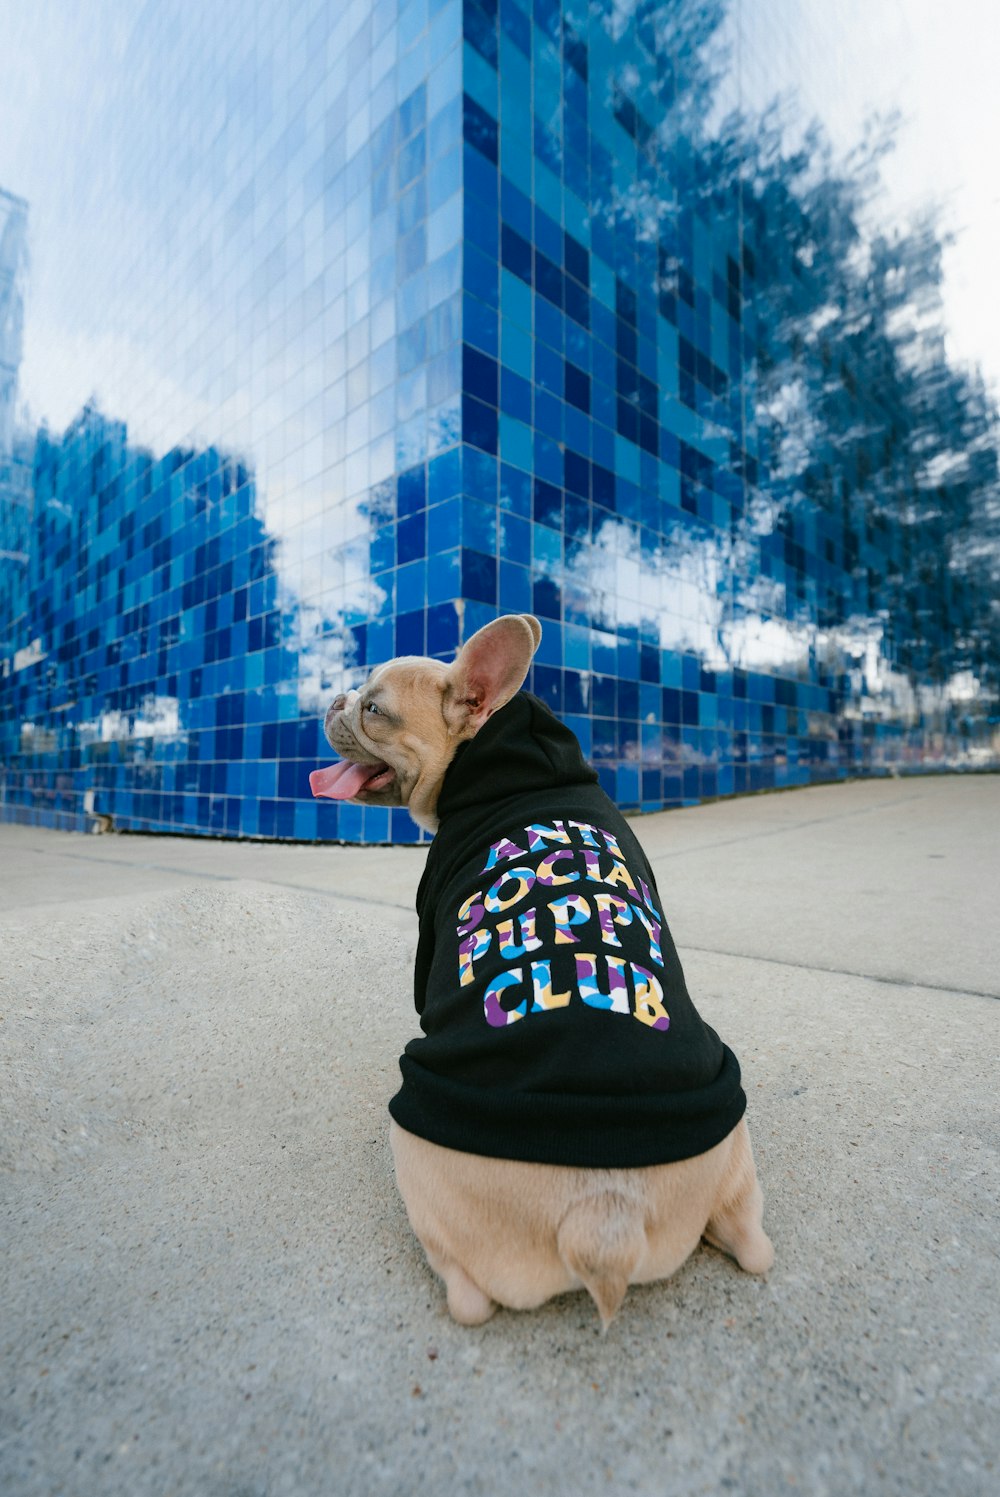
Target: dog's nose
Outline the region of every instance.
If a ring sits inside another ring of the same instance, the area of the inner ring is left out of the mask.
[[[324,716],[324,734],[332,747],[336,747],[332,735],[347,698],[345,694],[339,694],[329,705]]]

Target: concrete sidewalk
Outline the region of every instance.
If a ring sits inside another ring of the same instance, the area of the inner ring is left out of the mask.
[[[718,804],[638,821],[697,1004],[741,1056],[776,1268],[763,1284],[703,1247],[671,1282],[631,1291],[606,1338],[582,1293],[472,1331],[456,1327],[411,1235],[391,1178],[384,1105],[396,1086],[398,1052],[416,1029],[409,988],[422,850],[303,847],[118,836],[85,838],[0,825],[0,1490],[8,1497],[249,1497],[440,1493],[841,1494],[993,1494],[1000,1490],[997,1062],[1000,1034],[1000,777],[981,776],[863,782]]]

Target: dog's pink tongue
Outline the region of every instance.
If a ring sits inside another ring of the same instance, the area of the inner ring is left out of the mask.
[[[314,798],[322,797],[337,800],[346,800],[357,794],[362,787],[375,774],[376,766],[357,764],[345,760],[328,767],[313,771],[310,775],[310,787]]]

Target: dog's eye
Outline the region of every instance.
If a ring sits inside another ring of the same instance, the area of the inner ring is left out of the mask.
[[[365,711],[375,715],[381,715],[378,707],[374,702],[370,702],[365,705]]]

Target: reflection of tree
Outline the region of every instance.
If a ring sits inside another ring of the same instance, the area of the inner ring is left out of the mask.
[[[944,352],[941,297],[943,235],[932,211],[892,229],[879,224],[880,162],[892,146],[897,121],[874,121],[854,151],[838,162],[819,124],[796,133],[789,110],[776,104],[758,118],[735,111],[708,129],[723,78],[716,45],[725,5],[610,0],[605,23],[617,45],[615,116],[636,142],[636,176],[595,207],[605,224],[632,229],[641,286],[681,335],[679,400],[697,417],[688,448],[682,444],[683,504],[693,517],[715,484],[715,465],[738,468],[742,481],[729,524],[678,524],[662,555],[646,558],[646,570],[665,568],[688,593],[687,634],[660,611],[660,642],[679,640],[718,661],[823,681],[842,696],[848,682],[871,704],[880,693],[911,709],[916,686],[946,689],[962,676],[995,696],[1000,668],[998,413],[977,374],[951,367]],[[724,313],[742,344],[738,364],[691,350],[694,321],[714,324]],[[654,451],[641,379],[618,391],[619,433]],[[696,261],[698,232],[732,240],[727,280],[704,287],[714,268]],[[601,547],[576,563],[592,571]],[[653,284],[646,245],[657,246]]]
[[[735,119],[726,126],[742,142],[744,198],[755,246],[755,290],[763,333],[756,367],[758,412],[766,415],[770,467],[762,482],[776,502],[775,524],[795,545],[798,513],[815,505],[841,527],[840,558],[847,586],[820,599],[816,620],[826,627],[882,614],[893,659],[913,680],[942,684],[959,669],[995,672],[995,660],[970,650],[973,619],[983,600],[967,551],[970,523],[996,490],[996,415],[976,378],[950,367],[944,355],[940,301],[942,237],[931,213],[906,228],[865,234],[861,226],[872,214],[879,156],[889,147],[890,135],[874,135],[839,169],[816,127],[792,155],[782,150],[780,126],[774,121],[757,130]]]

